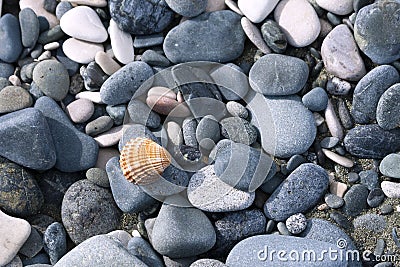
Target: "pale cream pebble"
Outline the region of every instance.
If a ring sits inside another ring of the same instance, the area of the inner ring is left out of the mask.
[[[343,198],[344,195],[348,188],[347,189],[347,185],[341,182],[332,182],[330,185],[330,191],[331,193],[340,197]]]
[[[100,51],[98,52],[97,52],[95,57],[95,61],[107,75],[111,75],[120,69],[121,67],[116,61],[105,52],[104,51]]]
[[[21,86],[21,81],[19,77],[15,75],[11,75],[8,79],[10,83],[11,81],[12,85],[17,86]]]
[[[324,203],[320,205],[316,208],[320,211],[323,211],[328,209],[329,208],[327,204],[325,203]]]
[[[208,0],[207,6],[205,12],[211,12],[218,11],[226,9],[225,1],[223,0]]]
[[[225,2],[226,6],[230,8],[233,11],[242,16],[243,16],[243,14],[236,3],[237,2],[235,2],[232,0],[225,0]]]
[[[60,47],[60,44],[57,42],[53,42],[49,43],[43,46],[45,47],[42,47],[46,50],[50,50],[48,51],[54,50]]]
[[[322,148],[322,152],[324,153],[326,157],[330,159],[334,162],[342,166],[347,168],[351,168],[354,166],[354,162],[351,160],[345,157],[335,153],[327,149]]]
[[[100,147],[110,147],[114,145],[118,144],[118,143],[122,137],[123,133],[123,126],[118,126],[113,128],[108,131],[101,134],[95,137],[94,136],[95,141],[99,144]]]

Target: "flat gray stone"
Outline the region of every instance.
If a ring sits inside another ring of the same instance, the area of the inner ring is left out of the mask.
[[[383,175],[394,178],[399,178],[400,180],[400,155],[398,154],[390,154],[386,156],[385,156],[381,162],[379,168],[380,171]]]
[[[377,107],[376,114],[376,119],[378,124],[382,129],[386,130],[390,130],[396,128],[400,125],[400,107],[398,104],[400,101],[400,84],[395,84],[387,89],[382,95],[379,100]]]
[[[193,1],[179,0],[166,0],[166,2],[171,9],[177,13],[185,17],[193,17],[197,16],[203,12],[204,12],[207,6],[207,0],[197,0]]]
[[[4,14],[0,19],[0,32],[2,33],[0,36],[0,60],[8,63],[12,63],[16,61],[20,55],[23,49],[22,44],[20,27],[19,22],[17,18],[11,14]]]

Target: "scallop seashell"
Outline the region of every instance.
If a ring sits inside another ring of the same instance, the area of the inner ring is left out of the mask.
[[[135,184],[142,185],[150,184],[158,180],[163,172],[171,163],[171,157],[167,150],[150,139],[141,137],[132,139],[126,143],[121,152],[120,159],[120,165],[124,175],[127,180]]]

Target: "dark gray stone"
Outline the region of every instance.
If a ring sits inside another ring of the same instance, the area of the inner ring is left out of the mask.
[[[312,111],[322,111],[326,109],[328,102],[328,96],[324,89],[320,87],[316,87],[302,97],[302,101],[305,106]]]
[[[0,59],[0,77],[8,79],[9,77],[9,76],[13,75],[14,71],[14,66],[5,62],[2,62]]]
[[[389,88],[384,92],[380,98],[377,106],[376,115],[376,119],[378,124],[382,129],[386,130],[390,130],[398,127],[400,123],[400,108],[398,104],[400,101],[400,84],[395,84]]]
[[[35,104],[35,108],[39,109],[46,118],[54,143],[57,158],[55,167],[61,171],[70,172],[85,170],[92,167],[96,164],[98,152],[98,144],[94,139],[76,129],[67,116],[61,109],[54,100],[45,96],[38,99]]]
[[[278,24],[273,20],[268,19],[262,24],[261,29],[261,33],[263,38],[266,43],[270,49],[276,53],[281,53],[285,52],[287,45],[287,40],[285,35],[282,31]]]
[[[379,185],[378,174],[376,171],[372,170],[365,170],[367,171],[362,171],[359,173],[360,179],[360,183],[366,185],[369,190],[371,190],[378,187]]]
[[[338,114],[343,127],[348,130],[354,127],[354,121],[346,104],[344,100],[342,99],[338,99]]]
[[[291,236],[277,235],[260,235],[248,238],[240,242],[232,249],[227,258],[226,265],[233,267],[237,267],[250,266],[254,267],[275,266],[286,266],[291,267],[300,266],[297,261],[290,260],[289,252],[293,250],[299,252],[298,256],[300,259],[301,251],[311,251],[315,252],[315,255],[320,255],[325,251],[333,250],[338,251],[338,249],[334,244],[326,242]],[[327,257],[323,257],[321,261],[312,260],[307,262],[307,266],[347,266],[346,256],[336,261],[332,261]],[[271,255],[272,250],[277,252],[281,250],[287,252],[282,260],[278,259],[277,255]],[[346,252],[339,250],[342,254]]]
[[[43,4],[43,8],[47,11],[54,14],[56,10],[57,2],[56,0],[45,0]]]
[[[322,140],[321,140],[320,144],[322,148],[330,149],[331,148],[335,147],[339,142],[340,141],[339,138],[335,137],[326,137]]]
[[[164,0],[111,0],[109,3],[110,14],[113,19],[123,31],[136,35],[144,35],[162,32],[170,23],[172,21],[174,13],[170,9]]]
[[[303,156],[299,155],[293,155],[288,161],[286,166],[286,170],[289,172],[293,171],[295,169],[301,165],[302,164],[307,162],[307,161]]]
[[[108,190],[93,184],[87,180],[82,180],[76,182],[68,188],[63,200],[61,210],[61,215],[63,224],[69,236],[74,243],[78,244],[95,235],[104,234],[117,229],[121,213],[114,201],[112,195]]]
[[[0,208],[10,214],[19,217],[27,217],[38,213],[43,203],[43,195],[33,176],[29,171],[18,165],[13,163],[2,163],[0,166]]]
[[[130,254],[135,256],[144,263],[148,265],[148,266],[157,267],[163,267],[164,265],[158,254],[157,254],[149,243],[144,239],[140,237],[132,237],[129,241],[127,246],[127,250],[128,250]]]
[[[0,155],[7,158],[12,161],[29,168],[39,170],[46,170],[52,168],[56,162],[56,152],[49,126],[44,116],[38,109],[29,108],[7,114],[0,117]]]
[[[369,193],[367,199],[367,205],[373,208],[377,207],[382,203],[385,198],[384,192],[379,188],[373,188]]]
[[[348,179],[349,183],[354,183],[358,182],[360,178],[358,174],[354,172],[350,172],[349,174],[348,172]]]
[[[355,184],[357,185],[354,185],[348,190],[344,196],[345,205],[343,207],[343,212],[347,215],[352,216],[356,216],[360,214],[363,210],[367,208],[367,198],[369,193],[368,189],[366,185],[359,184]]]
[[[56,222],[48,226],[43,237],[44,248],[50,259],[50,263],[54,265],[67,253],[67,236],[64,228],[62,224],[58,222]]]
[[[268,218],[278,221],[286,220],[291,215],[301,212],[301,213],[305,212],[316,205],[323,195],[328,187],[329,181],[328,175],[324,169],[317,165],[309,163],[301,165],[289,175],[285,181],[281,184],[267,200],[264,206],[264,212]]]
[[[380,210],[382,215],[386,215],[391,214],[394,210],[393,206],[392,206],[388,204],[385,204],[381,206]]]
[[[309,71],[306,63],[301,59],[289,56],[276,54],[269,54],[262,57],[254,64],[249,73],[250,85],[254,90],[267,96],[284,96],[294,94],[300,91],[304,86],[308,78]]]
[[[381,215],[368,213],[369,214],[362,215],[354,219],[353,223],[355,228],[360,228],[364,230],[368,230],[377,233],[384,231],[386,227],[387,223],[385,217]]]
[[[109,188],[110,186],[109,180],[108,177],[106,170],[105,170],[101,168],[91,168],[87,170],[86,174],[86,178],[93,183],[97,185],[102,187]]]
[[[155,221],[153,230],[151,236],[151,241],[155,250],[162,255],[174,258],[180,258],[198,255],[207,251],[213,247],[216,241],[216,234],[211,223],[205,214],[201,211],[195,208],[180,207],[166,204],[163,204],[159,213]]]
[[[72,76],[78,72],[79,67],[79,63],[76,62],[68,58],[64,53],[62,49],[62,47],[61,47],[56,50],[56,56],[57,60],[63,64],[67,70],[69,75]],[[66,3],[68,3],[67,1]]]
[[[150,66],[146,63],[138,61],[134,61],[126,65],[120,69],[112,75],[105,81],[101,87],[100,92],[102,101],[106,104],[110,105],[114,105],[126,103],[130,101],[132,97],[142,84],[151,77],[154,73]],[[147,85],[150,86],[151,84]]]
[[[29,266],[34,265],[32,266],[38,265],[41,267],[43,264],[46,267],[47,264],[50,264],[50,261],[48,256],[45,252],[41,252],[32,258],[22,257],[21,258],[23,266]]]
[[[22,43],[24,47],[33,48],[38,40],[40,28],[39,23],[37,16],[34,11],[30,8],[25,8],[19,12],[19,21],[21,30],[22,42]]]
[[[344,199],[336,195],[332,194],[327,194],[324,199],[325,199],[325,203],[331,208],[337,209],[338,208],[342,207],[344,204]]]
[[[84,80],[84,85],[87,90],[92,91],[98,91],[103,83],[106,81],[109,76],[103,72],[103,71],[98,64],[92,61],[85,67],[82,66],[80,69],[80,73],[82,77]]]
[[[383,93],[391,86],[399,81],[399,74],[396,69],[392,66],[388,65],[382,65],[375,68],[369,72],[358,82],[353,94],[352,108],[351,112],[355,121],[363,124],[368,123],[376,119],[376,109],[380,98]]]
[[[130,117],[133,123],[137,124],[141,124],[151,128],[156,128],[160,126],[161,119],[159,115],[150,109],[150,107],[146,104],[139,100],[133,98],[129,103],[127,109]]]
[[[162,33],[158,33],[158,34],[145,35],[141,35],[135,36],[134,40],[133,45],[135,48],[143,48],[161,45],[163,44],[164,38]]]
[[[400,58],[400,28],[398,22],[398,15],[397,13],[400,7],[400,3],[395,0],[385,0],[366,6],[358,11],[354,26],[354,36],[360,50],[368,56],[374,63],[381,64],[390,63]]]
[[[350,130],[347,134],[344,139],[344,144],[346,149],[349,153],[360,158],[367,158],[380,159],[391,153],[397,152],[400,148],[400,129],[395,129],[390,131],[386,131],[381,128],[375,124],[365,125],[358,126]]]
[[[41,32],[38,39],[38,43],[44,45],[48,43],[60,40],[65,35],[60,26],[61,25],[57,25],[52,28],[48,30]],[[39,21],[40,23],[40,20]]]
[[[53,267],[68,267],[72,266],[89,267],[98,266],[98,267],[121,266],[149,267],[147,265],[131,254],[118,242],[106,235],[98,235],[90,238],[80,244],[70,251],[59,261]]]
[[[88,123],[85,128],[85,133],[90,136],[95,136],[99,134],[107,131],[111,129],[114,123],[110,116],[102,116]]]
[[[257,129],[246,120],[238,117],[230,117],[224,119],[220,121],[221,129],[221,135],[235,142],[244,144],[249,145],[253,144],[257,138]]]
[[[19,253],[27,257],[31,258],[37,255],[43,248],[43,239],[41,235],[38,230],[37,231],[35,227],[31,227],[31,232],[28,238],[18,252]]]
[[[21,53],[23,48],[22,44],[20,27],[18,19],[13,15],[8,13],[3,15],[0,19],[0,60],[8,63],[12,63],[17,61]]]
[[[245,35],[240,24],[240,16],[232,11],[222,10],[203,14],[195,18],[186,21],[169,31],[164,41],[163,48],[166,55],[169,60],[174,63],[179,63],[193,61],[201,61],[226,62],[232,61],[242,54],[244,47]]]
[[[132,213],[139,212],[145,210],[156,203],[155,199],[154,199],[143,191],[141,187],[132,183],[127,180],[123,174],[120,166],[118,157],[112,157],[107,163],[106,168],[107,174],[109,178],[112,193],[115,201],[117,205],[123,212]]]
[[[344,229],[351,229],[353,226],[351,222],[347,219],[347,217],[342,214],[338,212],[334,212],[330,213],[329,217],[341,227]]]
[[[170,66],[171,63],[170,62],[166,57],[161,54],[156,52],[157,51],[151,50],[149,49],[144,52],[141,57],[141,61],[145,62],[150,65],[153,66],[167,67]]]
[[[181,15],[185,17],[193,17],[197,16],[203,12],[204,12],[207,6],[207,0],[196,0],[192,1],[180,0],[165,0],[168,5],[172,10]]]

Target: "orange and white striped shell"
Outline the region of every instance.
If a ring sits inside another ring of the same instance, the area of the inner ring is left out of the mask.
[[[140,137],[129,140],[121,151],[120,160],[120,165],[124,175],[127,180],[135,184],[142,185],[150,184],[158,180],[163,172],[171,163],[171,157],[167,150],[150,139],[141,137]]]

